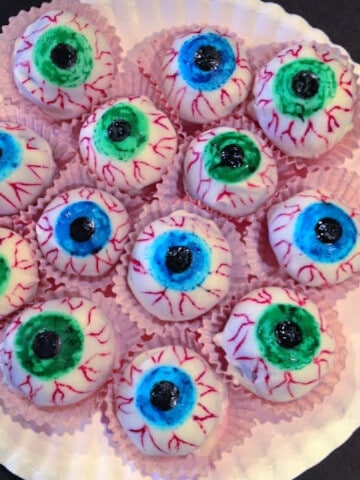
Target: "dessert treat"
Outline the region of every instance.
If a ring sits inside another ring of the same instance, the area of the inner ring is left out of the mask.
[[[38,406],[55,407],[74,404],[87,398],[103,386],[111,373],[115,355],[115,341],[113,331],[106,318],[94,303],[79,297],[66,297],[37,304],[24,310],[14,318],[7,328],[0,349],[0,363],[5,381],[9,387]]]
[[[264,132],[273,143],[287,155],[308,158],[315,158],[328,151],[344,137],[353,127],[353,118],[357,93],[356,80],[351,63],[332,46],[301,43],[285,48],[260,69],[256,77],[253,91],[254,97],[251,107],[252,111]]]
[[[82,126],[79,139],[80,151],[91,171],[95,172],[100,179],[104,180],[111,186],[117,186],[121,191],[137,190],[160,180],[165,170],[172,161],[177,149],[177,135],[173,126],[166,114],[157,108],[148,97],[142,95],[113,99],[97,108],[87,119]]]
[[[33,300],[37,291],[39,280],[38,264],[36,256],[29,242],[18,233],[8,228],[0,227],[0,320],[5,318],[9,314],[13,312]]]
[[[34,131],[17,123],[5,122],[0,122],[0,215],[12,215],[24,209],[38,197],[52,181],[55,171],[55,165],[51,148],[48,142]]]
[[[15,83],[21,94],[33,103],[42,108],[45,113],[59,120],[64,120],[76,118],[87,112],[105,96],[115,72],[114,58],[109,45],[99,28],[86,19],[73,12],[60,9],[46,12],[27,27],[15,43],[13,54],[13,75]]]
[[[84,186],[66,191],[53,198],[45,208],[36,224],[36,237],[41,250],[48,263],[60,271],[79,276],[85,276],[98,277],[108,272],[119,260],[130,226],[127,212],[120,200],[108,193],[98,189]]]
[[[252,74],[245,48],[236,37],[215,29],[198,27],[179,34],[174,40],[171,46],[164,55],[159,82],[164,95],[172,107],[177,111],[180,118],[192,123],[207,123],[227,116],[246,99],[250,91],[252,79]]]
[[[270,208],[267,215],[269,240],[271,247],[281,267],[285,269],[287,273],[300,283],[313,287],[328,287],[335,284],[341,283],[360,270],[360,215],[355,210],[348,207],[336,199],[334,195],[320,189],[310,189],[302,192],[284,201],[274,205]]]
[[[240,217],[253,213],[275,192],[278,176],[275,160],[265,141],[248,130],[236,129],[231,127],[219,126],[199,133],[188,145],[184,159],[184,179],[185,189],[192,198],[197,199],[216,210],[229,216]]]
[[[134,296],[144,309],[159,319],[169,321],[182,321],[195,319],[211,309],[225,297],[230,287],[230,273],[232,266],[232,254],[229,244],[218,227],[213,221],[196,214],[187,212],[183,210],[177,210],[167,216],[154,220],[139,233],[132,250],[128,268],[128,284]]]
[[[194,351],[183,346],[169,345],[145,351],[137,355],[127,367],[120,379],[114,386],[116,410],[119,421],[131,440],[140,451],[148,455],[175,456],[187,455],[200,447],[215,430],[220,419],[223,408],[224,394],[222,385],[203,358]]]
[[[275,402],[288,402],[303,396],[316,386],[332,365],[335,352],[335,344],[333,336],[317,307],[311,300],[287,288],[275,287],[265,287],[251,291],[240,299],[233,309],[222,332],[213,339],[225,352],[229,371],[232,375],[235,383],[240,383],[259,397]]]

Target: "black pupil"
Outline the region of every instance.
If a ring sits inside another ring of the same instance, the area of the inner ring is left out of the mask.
[[[325,217],[327,218],[320,219],[317,224],[315,228],[316,235],[318,240],[322,243],[326,244],[331,245],[337,242],[341,238],[342,234],[342,228],[340,223],[336,219]]]
[[[226,166],[232,168],[238,168],[243,165],[244,157],[244,150],[239,146],[235,144],[230,144],[223,148],[220,155],[221,159],[220,166]]]
[[[86,217],[78,217],[71,223],[70,228],[70,235],[72,239],[78,242],[84,242],[89,240],[95,231],[95,226],[94,221]]]
[[[201,46],[196,52],[194,56],[194,63],[200,70],[205,71],[217,70],[220,67],[222,60],[221,52],[214,47],[209,45],[205,46]]]
[[[131,127],[130,123],[124,120],[116,119],[111,123],[107,129],[108,137],[113,141],[121,141],[128,137],[130,135],[131,131]]]
[[[65,43],[61,43],[52,48],[50,56],[52,61],[58,68],[63,69],[68,69],[72,67],[76,64],[77,60],[77,53],[75,49],[70,45]]]
[[[319,89],[319,78],[315,74],[310,71],[304,71],[299,72],[293,77],[291,86],[294,93],[299,97],[303,99],[308,99],[316,95]]]
[[[3,150],[0,146],[0,160],[3,154]]]
[[[289,320],[285,320],[278,323],[275,328],[275,337],[277,342],[281,347],[286,348],[293,348],[300,344],[302,340],[302,331],[298,325],[294,322]]]
[[[160,381],[154,385],[151,391],[150,396],[150,400],[153,406],[162,411],[167,411],[175,407],[177,403],[179,395],[179,390],[177,386],[171,382],[167,381]]]
[[[32,347],[33,351],[38,358],[43,359],[49,359],[55,357],[61,349],[61,339],[57,333],[53,331],[48,330],[41,331],[35,336]]]
[[[192,259],[192,255],[191,251],[188,247],[182,246],[172,246],[174,247],[169,247],[166,253],[166,265],[169,270],[174,273],[181,273],[187,270],[191,265]]]

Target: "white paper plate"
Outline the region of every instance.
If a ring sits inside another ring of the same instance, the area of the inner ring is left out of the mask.
[[[216,470],[209,474],[208,479],[277,480],[289,480],[320,461],[334,449],[346,440],[360,424],[360,323],[352,314],[351,304],[356,302],[360,292],[354,290],[339,306],[347,340],[348,355],[346,368],[333,394],[325,399],[320,408],[288,423],[258,425],[253,431],[253,436],[230,454],[225,455],[216,466]],[[91,0],[92,4],[100,8],[117,28],[126,52],[144,37],[163,28],[192,23],[207,23],[227,26],[245,38],[249,45],[267,44],[272,41],[307,40],[328,41],[326,34],[310,27],[300,16],[286,14],[281,7],[257,0]],[[24,428],[0,412],[0,459],[9,469],[24,478],[35,480],[68,480],[76,479],[97,480],[141,479],[141,475],[122,463],[105,434],[105,428],[100,422],[100,413],[95,416],[92,423],[73,435],[55,435],[51,437]],[[354,168],[354,164],[349,163],[348,168]]]

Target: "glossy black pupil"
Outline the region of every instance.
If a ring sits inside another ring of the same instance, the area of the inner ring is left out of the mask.
[[[167,381],[160,381],[154,385],[151,391],[150,396],[150,403],[158,409],[163,411],[167,411],[175,407],[177,403],[179,395],[179,390],[177,386],[171,382]]]
[[[33,351],[36,356],[41,359],[49,359],[55,357],[59,352],[61,348],[61,339],[57,333],[53,331],[49,330],[43,330],[38,333],[35,337],[32,346]]]
[[[187,270],[191,266],[192,260],[192,255],[191,251],[188,247],[182,246],[172,246],[174,247],[169,247],[166,253],[166,265],[169,270],[174,273],[181,273]]]
[[[281,347],[286,348],[293,348],[300,344],[302,340],[302,331],[300,327],[294,322],[289,320],[285,320],[278,323],[275,328],[275,337],[277,342]]]
[[[86,217],[78,217],[71,223],[70,228],[70,235],[72,239],[78,242],[84,242],[89,240],[95,231],[95,225],[93,220]]]
[[[340,223],[336,219],[332,218],[325,217],[325,218],[319,220],[315,228],[316,236],[318,240],[322,243],[326,244],[331,245],[337,242],[341,238],[342,234],[342,228]]]
[[[50,56],[52,61],[58,68],[63,69],[68,69],[72,67],[76,64],[77,60],[77,53],[75,49],[71,45],[64,43],[60,43],[54,47],[51,51]]]
[[[222,57],[221,52],[214,47],[210,45],[206,45],[201,47],[195,52],[194,59],[195,64],[200,70],[205,71],[217,70],[220,66],[222,61]]]
[[[313,72],[304,70],[299,72],[293,77],[291,86],[294,93],[299,97],[303,99],[308,99],[316,95],[319,89],[319,83],[320,85],[319,79]]]
[[[0,146],[0,160],[3,154],[3,150]]]
[[[224,147],[221,151],[221,155],[220,153],[221,161],[220,166],[226,166],[232,168],[238,168],[242,166],[244,161],[244,156],[245,154],[243,148],[235,144],[231,144]]]
[[[130,123],[124,120],[116,119],[109,125],[107,129],[107,133],[109,138],[113,141],[121,141],[127,138],[131,133],[131,127]]]

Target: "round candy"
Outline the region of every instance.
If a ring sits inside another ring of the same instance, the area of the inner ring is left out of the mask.
[[[0,349],[0,363],[6,382],[10,388],[19,393],[37,405],[52,407],[70,405],[87,398],[99,389],[106,381],[111,373],[115,354],[115,343],[113,331],[105,316],[94,303],[79,297],[52,300],[27,308],[15,318],[6,330]]]
[[[178,113],[182,119],[195,123],[206,123],[227,116],[239,105],[243,102],[248,95],[251,87],[252,75],[245,49],[235,37],[206,28],[200,28],[194,31],[178,36],[164,56],[160,78],[161,87],[168,101]]]
[[[64,120],[78,117],[87,112],[106,95],[106,90],[110,86],[115,70],[114,60],[109,46],[99,28],[95,28],[88,20],[72,12],[61,10],[54,10],[47,12],[27,27],[24,33],[19,37],[15,43],[13,55],[13,73],[15,82],[21,94],[40,107],[49,115],[55,118]]]
[[[175,321],[191,320],[207,312],[223,299],[228,292],[230,285],[230,275],[232,264],[232,256],[230,246],[215,223],[196,214],[191,214],[185,211],[179,210],[167,216],[155,220],[145,227],[139,234],[133,248],[128,269],[128,284],[139,303],[148,311],[160,320]]]
[[[215,341],[224,349],[229,368],[235,380],[242,384],[257,396],[276,402],[287,402],[301,397],[314,388],[328,371],[333,362],[335,347],[335,342],[316,305],[308,299],[289,289],[277,287],[265,287],[248,292],[234,307],[222,332],[215,337]]]
[[[117,414],[119,421],[129,437],[139,450],[150,455],[166,455],[177,456],[189,454],[202,445],[215,429],[220,420],[223,408],[224,396],[222,385],[203,358],[194,351],[182,346],[165,346],[146,351],[133,359],[114,386]]]
[[[36,225],[36,234],[39,245],[46,260],[56,268],[69,274],[84,276],[99,276],[109,271],[119,259],[130,227],[128,215],[122,203],[112,195],[106,192],[92,188],[82,187],[61,193],[49,203],[43,212]]]
[[[38,263],[35,254],[28,241],[19,234],[7,228],[0,228],[0,319],[31,301],[35,296],[38,286],[39,279],[38,268]]]
[[[16,123],[0,122],[0,215],[10,215],[16,213],[20,210],[25,208],[35,200],[45,189],[50,184],[55,172],[55,164],[50,146],[47,141],[32,130]]]
[[[328,47],[311,44],[297,44],[283,50],[264,66],[257,75],[254,86],[254,96],[253,109],[256,117],[263,131],[278,148],[288,155],[309,158],[317,157],[330,149],[343,138],[346,133],[352,129],[354,109],[357,94],[356,81],[350,65],[340,57],[337,51]]]
[[[270,244],[280,265],[295,279],[301,283],[316,287],[325,287],[342,282],[360,270],[360,215],[337,200],[331,195],[321,190],[306,190],[283,202],[272,206],[268,212],[268,227]]]
[[[205,204],[226,215],[237,217],[244,216],[255,212],[264,201],[273,194],[276,188],[278,176],[274,158],[266,142],[247,130],[237,129],[229,127],[216,127],[199,134],[191,141],[187,149],[184,160],[184,178],[185,188],[192,198],[200,200]]]
[[[125,98],[119,98],[102,105],[91,114],[81,128],[79,142],[81,154],[91,170],[110,185],[114,185],[125,191],[142,188],[160,180],[165,170],[171,163],[177,150],[177,137],[174,127],[166,114],[156,108],[149,98],[145,96],[137,96]]]

